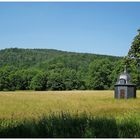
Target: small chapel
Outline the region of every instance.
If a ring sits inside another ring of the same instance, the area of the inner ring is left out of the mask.
[[[115,85],[115,93],[114,97],[118,99],[125,99],[132,98],[136,98],[136,85],[132,83],[131,82],[131,78],[126,69],[126,66],[124,72],[120,74],[117,81]]]

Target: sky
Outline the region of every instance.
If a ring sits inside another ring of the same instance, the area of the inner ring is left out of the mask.
[[[0,2],[0,49],[11,48],[39,48],[54,49],[66,51],[88,53],[101,54],[119,56],[123,56],[127,55],[129,49],[134,38],[138,33],[137,31],[140,27],[140,2]]]

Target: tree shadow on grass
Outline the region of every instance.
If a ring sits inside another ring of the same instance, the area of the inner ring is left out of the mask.
[[[134,122],[130,121],[124,121],[123,123],[117,124],[115,119],[114,118],[110,118],[102,117],[101,118],[97,117],[88,117],[84,114],[79,116],[70,116],[72,115],[61,113],[63,114],[57,115],[52,115],[45,117],[45,116],[41,118],[37,121],[33,120],[25,120],[22,122],[15,124],[14,123],[4,128],[3,129],[1,124],[0,127],[0,137],[3,138],[110,138],[127,137],[125,138],[134,137],[140,137],[140,125]],[[0,122],[4,124],[1,119],[1,121]]]

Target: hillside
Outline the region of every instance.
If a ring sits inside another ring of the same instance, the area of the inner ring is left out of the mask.
[[[97,59],[102,59],[107,58],[112,61],[115,61],[120,59],[120,57],[103,55],[92,54],[84,53],[78,53],[62,51],[50,49],[26,49],[10,48],[12,49],[8,49],[0,50],[0,65],[1,67],[5,65],[16,66],[20,68],[22,67],[26,67],[26,68],[30,67],[39,66],[45,64],[60,63],[64,63],[65,65],[72,64],[74,65],[75,61],[79,64],[80,63],[86,65],[86,63],[89,63]]]
[[[24,49],[12,48],[8,49],[0,50],[0,90],[30,90],[28,89],[37,90],[61,90],[84,89],[109,89],[113,88],[114,82],[116,81],[117,75],[122,69],[121,57],[102,55],[83,53],[78,53],[61,51],[49,49]]]

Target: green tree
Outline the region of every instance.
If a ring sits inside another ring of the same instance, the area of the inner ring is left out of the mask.
[[[124,61],[127,66],[127,67],[129,70],[132,77],[132,82],[134,82],[137,86],[137,88],[140,88],[140,30],[139,28],[138,33],[135,37],[133,41],[130,49],[129,50],[127,57],[125,57]]]
[[[16,70],[14,67],[10,66],[6,66],[1,69],[0,70],[0,90],[13,90],[11,88],[11,84],[9,76],[12,72]]]
[[[52,90],[65,90],[65,86],[63,81],[63,77],[61,73],[59,72],[53,71],[53,70],[49,72],[48,76],[47,89]]]
[[[32,80],[30,85],[30,89],[41,91],[42,90],[46,90],[47,84],[47,74],[43,72],[38,72],[40,73],[36,74],[36,76],[34,76]]]
[[[14,71],[9,75],[10,89],[17,90],[29,90],[30,88],[30,84],[35,74],[36,76],[37,70],[33,69],[29,69],[27,70],[18,70]]]
[[[22,75],[21,71],[17,71],[15,72],[14,72],[9,75],[10,89],[13,90],[21,90],[22,88],[23,81],[22,76]]]
[[[138,31],[138,36],[137,34],[133,41],[130,49],[128,53],[128,56],[132,58],[136,58],[140,58],[140,28]],[[137,59],[137,60],[138,60],[139,59]]]
[[[76,70],[66,69],[64,69],[62,73],[63,73],[63,79],[65,86],[66,90],[81,89],[85,89],[85,83],[81,78],[80,76],[82,75],[77,74]]]
[[[24,70],[20,71],[22,72],[21,76],[22,74],[22,83],[23,81],[22,86],[22,90],[29,90],[30,89],[30,85],[33,77],[35,76],[38,71],[39,70],[33,69],[26,69],[28,70]]]
[[[111,81],[110,76],[113,66],[112,68],[112,63],[107,59],[103,59],[95,61],[94,61],[90,64],[89,69],[89,88],[92,89],[102,90],[105,89],[109,89],[111,85]]]

